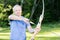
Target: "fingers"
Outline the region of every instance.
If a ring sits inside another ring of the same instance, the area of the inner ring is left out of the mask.
[[[31,40],[34,40],[34,38],[36,35],[41,29],[40,27],[36,27],[33,35],[31,38]]]
[[[30,39],[33,40],[35,39]]]
[[[36,31],[37,33],[42,29],[40,27],[36,27],[35,29],[35,33]]]
[[[33,35],[30,40],[34,40],[34,39]]]

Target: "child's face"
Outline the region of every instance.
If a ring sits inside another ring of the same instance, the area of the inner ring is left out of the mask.
[[[13,11],[15,15],[20,16],[21,16],[22,10],[22,8],[18,6],[19,7],[16,7]]]

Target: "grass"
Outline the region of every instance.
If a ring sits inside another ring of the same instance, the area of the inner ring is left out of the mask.
[[[43,24],[41,28],[43,29],[36,35],[35,40],[60,40],[60,23],[56,23],[58,22],[54,23]],[[10,38],[9,39],[10,33],[10,29],[8,28],[0,28],[0,40],[9,40]],[[30,37],[33,35],[28,32],[26,32],[27,36],[27,40],[30,40]]]

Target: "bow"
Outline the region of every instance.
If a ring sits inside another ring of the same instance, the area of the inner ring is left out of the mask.
[[[21,0],[21,8],[23,6],[24,0]]]
[[[31,40],[34,40],[34,38],[36,35],[41,29],[42,19],[43,21],[44,15],[44,0],[42,0],[43,5],[42,14],[40,15],[39,20],[34,32],[33,37],[32,35]]]

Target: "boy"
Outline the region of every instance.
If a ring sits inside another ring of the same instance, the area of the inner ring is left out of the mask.
[[[21,16],[22,12],[22,10],[21,6],[17,5],[16,4],[13,8],[13,15],[12,13],[9,17],[10,21],[10,30],[11,28],[10,40],[26,40],[26,27],[29,31],[30,32],[34,32],[34,31],[31,26],[29,22],[29,19],[25,18],[26,17]],[[38,28],[38,30],[39,30],[39,29]]]

